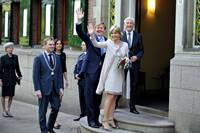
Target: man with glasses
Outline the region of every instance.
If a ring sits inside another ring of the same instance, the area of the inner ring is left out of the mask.
[[[48,38],[44,40],[44,45],[45,51],[36,57],[35,57],[33,65],[33,81],[34,85],[35,93],[38,98],[39,110],[39,123],[41,131],[41,133],[56,133],[53,129],[54,124],[56,120],[57,115],[59,111],[61,100],[62,97],[64,93],[63,88],[63,77],[61,65],[60,58],[53,53],[55,46],[54,39],[52,38]],[[49,118],[48,123],[46,123],[46,115],[49,102],[51,105],[51,112]]]

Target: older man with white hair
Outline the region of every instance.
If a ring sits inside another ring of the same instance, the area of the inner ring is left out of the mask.
[[[129,57],[131,61],[131,64],[129,68],[127,72],[126,70],[125,73],[127,76],[127,73],[129,70],[130,74],[130,105],[129,103],[130,108],[130,112],[132,113],[139,114],[135,107],[136,101],[137,87],[138,89],[137,83],[139,79],[139,75],[140,65],[141,60],[144,53],[142,41],[142,37],[141,34],[135,31],[135,22],[134,18],[128,17],[124,19],[124,29],[123,33],[122,40],[128,43],[129,49]]]

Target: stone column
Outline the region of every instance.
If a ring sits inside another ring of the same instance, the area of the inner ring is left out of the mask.
[[[63,0],[56,0],[55,3],[55,8],[54,23],[54,31],[55,29],[54,34],[54,38],[56,38],[60,40],[63,40],[63,33],[64,29],[63,29],[65,17],[63,9],[65,9],[65,5],[63,4]]]
[[[175,123],[175,133],[199,133],[200,129],[200,77],[200,52],[196,51],[195,48],[188,49],[187,46],[192,45],[193,33],[192,35],[193,24],[193,20],[194,12],[195,3],[193,1],[183,0],[176,0],[176,17],[175,40],[175,57],[171,60],[170,69],[170,86],[169,109],[169,119]]]
[[[30,45],[33,46],[40,44],[41,38],[41,0],[31,0],[31,9],[30,13],[31,11],[30,17],[31,15],[30,20]]]
[[[16,44],[19,44],[19,35],[20,19],[20,3],[18,2],[12,2],[11,5],[11,17],[10,32],[10,40]]]

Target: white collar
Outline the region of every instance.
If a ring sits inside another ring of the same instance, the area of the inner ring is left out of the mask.
[[[133,35],[133,29],[131,32],[128,32],[126,29],[126,33],[128,36],[128,33],[130,33],[130,35]]]
[[[45,50],[46,51],[44,51],[47,56],[49,56],[49,54],[53,54],[53,52],[50,53]]]

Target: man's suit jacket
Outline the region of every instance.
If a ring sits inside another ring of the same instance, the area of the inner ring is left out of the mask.
[[[82,79],[83,77],[84,79],[84,73],[81,71],[83,66],[85,62],[86,56],[87,53],[81,53],[83,54],[79,55],[78,60],[75,66],[74,71],[74,79],[75,77],[78,73],[78,77]]]
[[[50,95],[52,91],[53,87],[53,82],[57,94],[59,95],[61,87],[63,90],[63,77],[61,65],[60,59],[57,55],[53,54],[54,60],[54,61],[56,65],[54,72],[54,74],[52,77],[51,72],[52,72],[49,68],[42,53],[34,59],[33,70],[33,79],[34,87],[35,91],[40,90],[43,95]]]
[[[102,64],[102,62],[101,52],[100,48],[98,48],[94,47],[90,39],[89,35],[85,33],[82,31],[82,27],[81,24],[76,24],[76,31],[78,35],[81,39],[83,41],[86,43],[87,50],[87,54],[84,66],[83,66],[81,71],[85,72],[86,73],[91,73],[95,74],[99,67],[100,68]]]
[[[135,62],[133,62],[129,69],[138,70],[140,69],[140,62],[142,57],[144,53],[142,41],[142,37],[141,34],[137,33],[138,32],[133,31],[133,36],[131,48],[129,48],[129,57],[136,56],[137,56],[138,60]],[[124,41],[128,43],[126,31],[123,32],[122,41]]]

